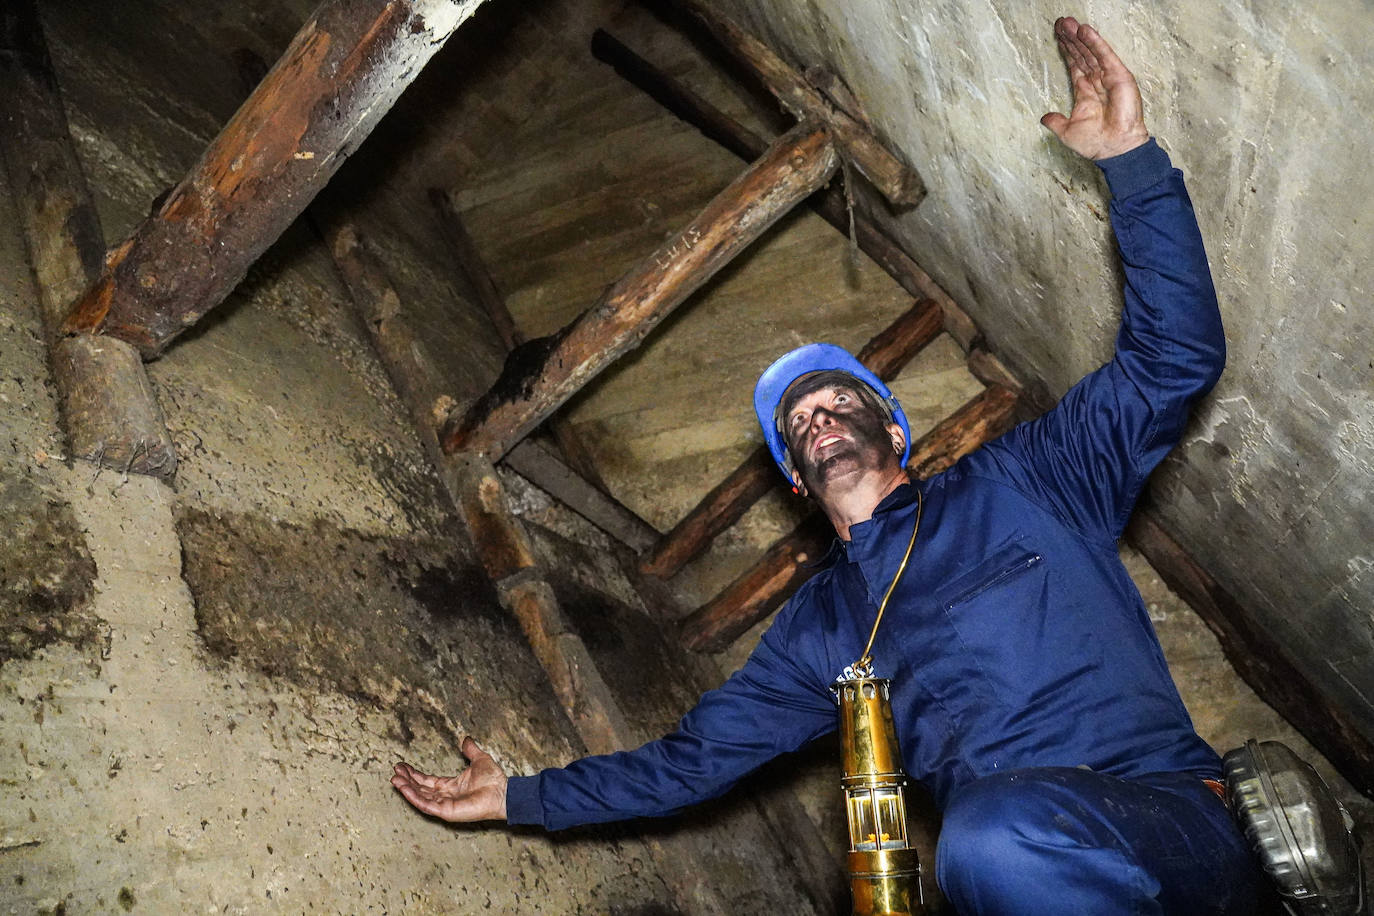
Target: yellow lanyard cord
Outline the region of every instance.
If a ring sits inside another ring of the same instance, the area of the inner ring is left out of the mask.
[[[889,600],[907,567],[919,531],[923,508],[923,494],[917,485],[918,507],[911,537],[901,562],[880,604],[868,642],[860,659],[852,666],[857,672],[869,668],[872,660],[870,654],[878,628]]]

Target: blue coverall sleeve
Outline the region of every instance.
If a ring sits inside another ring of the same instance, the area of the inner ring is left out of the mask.
[[[1110,212],[1125,275],[1123,315],[1112,361],[1078,382],[1051,411],[1036,420],[1021,425],[987,449],[1005,479],[1045,505],[1084,534],[1114,542],[1120,536],[1149,473],[1181,438],[1193,403],[1215,385],[1225,362],[1225,343],[1217,299],[1196,218],[1180,171],[1171,167],[1168,156],[1152,139],[1142,147],[1100,163],[1113,195]]]
[[[671,734],[630,751],[584,758],[562,768],[546,769],[536,776],[510,779],[507,796],[508,822],[539,824],[551,830],[621,819],[667,815],[724,793],[744,776],[777,755],[796,749],[836,727],[836,714],[830,694],[794,662],[777,623],[765,635],[747,663],[718,689],[706,693]]]

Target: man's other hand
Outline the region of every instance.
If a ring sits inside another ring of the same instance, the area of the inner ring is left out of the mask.
[[[1106,41],[1089,25],[1081,24],[1071,17],[1062,17],[1055,22],[1055,31],[1060,50],[1069,66],[1073,92],[1073,106],[1068,116],[1056,112],[1044,115],[1040,122],[1072,150],[1089,159],[1098,160],[1122,154],[1145,143],[1150,138],[1143,119],[1143,106],[1136,80]]]
[[[467,822],[498,819],[505,821],[507,776],[491,756],[481,749],[471,737],[463,740],[461,749],[470,766],[454,777],[430,776],[402,762],[396,763],[391,783],[411,805],[422,812],[450,822]]]

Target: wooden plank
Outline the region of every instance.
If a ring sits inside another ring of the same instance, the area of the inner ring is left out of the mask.
[[[1223,589],[1161,525],[1147,509],[1136,513],[1126,532],[1128,541],[1142,553],[1166,584],[1183,598],[1215,633],[1229,662],[1248,685],[1296,728],[1361,792],[1374,797],[1374,747],[1357,721],[1332,701],[1304,674],[1296,660],[1279,641],[1262,629],[1230,593]]]
[[[451,195],[441,189],[430,188],[429,197],[438,215],[442,233],[452,249],[457,263],[482,308],[491,320],[508,351],[526,342],[526,337],[520,330],[471,236],[468,232]],[[600,475],[589,451],[568,422],[560,415],[549,417],[547,425],[567,463],[588,484],[609,496],[609,489]],[[523,459],[525,466],[557,487],[565,502],[576,499],[583,508],[578,511],[585,516],[588,510],[587,500],[581,498],[583,489],[561,472],[570,470],[559,462],[560,470],[555,470],[545,455],[526,454]],[[643,546],[645,537],[652,537],[653,529],[622,506],[619,511],[601,515],[599,524],[611,524]]]
[[[133,343],[147,359],[156,357],[174,338],[225,299],[260,254],[279,237],[366,136],[433,55],[482,0],[326,0],[299,31],[286,52],[160,207],[111,253],[99,278],[86,290],[64,322],[65,333],[103,333]]]
[[[675,0],[678,4],[698,19],[735,60],[756,76],[791,114],[800,121],[812,120],[829,128],[845,158],[895,206],[914,207],[925,195],[926,189],[918,174],[885,147],[866,125],[860,123],[848,113],[834,106],[799,73],[762,42],[700,0]]]
[[[69,305],[99,271],[104,252],[103,234],[71,138],[39,17],[31,0],[14,0],[0,7],[0,98],[5,98],[0,147],[36,282],[41,313],[70,454],[113,469],[170,479],[175,475],[176,455],[164,418],[137,352],[119,340],[63,339],[57,331]]]
[[[659,532],[621,503],[607,496],[584,479],[582,475],[541,445],[536,439],[526,439],[508,453],[503,463],[614,538],[638,553],[644,553],[659,540]]]
[[[670,112],[742,158],[751,160],[761,154],[768,142],[607,34],[601,41],[593,43],[593,50],[618,73],[665,106]],[[938,284],[908,255],[867,217],[857,211],[852,213],[853,233],[859,247],[914,297],[935,299],[945,312],[945,328],[966,352],[982,345],[982,335],[969,317]],[[807,201],[810,206],[840,232],[848,235],[851,230],[851,215],[842,190],[833,184]]]
[[[721,652],[750,627],[768,615],[816,571],[802,565],[820,557],[835,535],[822,513],[814,511],[788,535],[773,545],[761,560],[682,622],[681,637],[688,649],[704,652]],[[1009,429],[1014,422],[1018,399],[1017,392],[997,385],[977,395],[915,443],[906,470],[920,480],[947,468],[963,456]]]
[[[827,181],[839,162],[826,130],[804,123],[779,139],[765,156],[716,197],[698,217],[609,289],[599,302],[556,335],[529,342],[511,353],[495,386],[445,428],[442,441],[445,452],[476,451],[496,460],[620,355],[634,348],[662,319],[792,207]]]
[[[767,447],[760,447],[705,497],[667,534],[659,541],[641,567],[644,572],[663,578],[670,577],[703,551],[715,537],[740,518],[749,508],[778,483],[777,470]],[[930,300],[921,300],[867,343],[858,355],[859,360],[885,381],[894,378],[902,367],[941,332],[943,315],[938,305]]]
[[[332,256],[399,396],[410,412],[421,440],[438,467],[443,467],[445,457],[438,447],[438,429],[450,401],[433,366],[426,360],[422,344],[405,314],[399,297],[379,262],[369,253],[351,224],[342,224],[327,232]],[[624,506],[597,490],[559,459],[535,443],[526,442],[508,455],[510,466],[527,479],[618,540],[639,552],[656,539],[658,533]],[[486,565],[504,578],[532,565],[532,560],[513,545],[473,536],[479,547],[491,550]],[[480,521],[479,513],[469,512],[471,521]]]
[[[409,407],[424,444],[436,463],[444,489],[458,509],[484,568],[493,582],[503,608],[515,618],[547,676],[554,694],[589,752],[608,753],[639,745],[647,737],[632,727],[587,648],[566,617],[492,465],[479,454],[445,455],[438,447],[437,428],[443,413],[434,409],[442,400],[437,373],[425,362],[400,301],[380,264],[368,253],[352,226],[342,225],[327,232],[335,263],[403,401]],[[724,913],[732,909],[705,876],[710,871],[701,864],[718,858],[704,841],[688,833],[649,839],[656,866],[680,903],[688,909]],[[750,834],[761,838],[767,832],[754,826]]]

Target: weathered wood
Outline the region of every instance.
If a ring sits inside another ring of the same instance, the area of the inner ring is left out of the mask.
[[[1300,731],[1358,790],[1374,797],[1374,747],[1356,721],[1321,692],[1304,673],[1284,645],[1256,624],[1252,616],[1186,552],[1145,509],[1136,513],[1126,532],[1128,541],[1141,552],[1164,581],[1192,607],[1216,635],[1227,658],[1238,674],[1269,704]]]
[[[156,357],[174,338],[225,299],[260,254],[279,237],[366,136],[452,32],[482,0],[327,0],[301,29],[285,53],[157,211],[112,252],[99,278],[86,290],[64,322],[65,333],[104,333],[133,343],[147,359]]]
[[[468,230],[450,193],[438,188],[430,188],[429,196],[438,216],[442,233],[452,249],[458,266],[479,304],[488,315],[508,351],[526,342],[527,338],[520,330]],[[546,424],[568,464],[589,484],[609,496],[609,489],[596,467],[590,452],[567,420],[559,415],[552,415]],[[620,528],[642,542],[638,535],[654,530],[627,510],[612,513],[622,524]],[[582,488],[571,481],[564,483],[561,476],[547,478],[550,482],[557,480],[564,495],[577,499]],[[533,468],[534,456],[526,456],[526,462]],[[547,462],[537,462],[540,468],[547,467]],[[635,525],[630,518],[640,523]]]
[[[593,49],[600,59],[614,67],[617,72],[680,118],[743,159],[753,161],[766,149],[767,141],[732,118],[612,37],[603,33],[605,37],[598,41],[594,38]],[[968,352],[981,345],[982,335],[969,317],[938,284],[908,255],[866,216],[856,210],[853,214],[853,231],[858,247],[914,297],[937,300],[945,314],[945,330]],[[832,226],[848,236],[851,228],[850,214],[843,191],[832,182],[831,186],[808,199],[808,204]]]
[[[743,160],[752,161],[763,155],[767,147],[767,141],[721,110],[690,90],[643,58],[603,29],[596,29],[591,40],[591,50],[594,57],[614,68],[615,72],[647,94],[670,112]]]
[[[663,578],[674,575],[779,482],[776,467],[767,448],[761,446],[705,497],[667,534],[662,537],[641,567],[644,572]],[[922,300],[871,339],[858,354],[858,359],[883,380],[891,380],[909,360],[942,331],[942,311],[932,300]]]
[[[400,299],[383,268],[366,249],[353,226],[344,223],[327,231],[331,254],[398,394],[408,407],[420,438],[438,467],[446,457],[438,447],[438,432],[452,399],[446,395],[437,371],[424,356],[424,349],[403,314]],[[581,476],[535,442],[523,442],[507,456],[507,463],[517,472],[616,539],[641,552],[658,534],[628,509],[586,482]],[[493,543],[492,565],[508,575],[528,565],[525,559]]]
[[[739,63],[757,76],[787,111],[800,121],[812,120],[825,125],[831,130],[845,158],[895,206],[913,207],[925,196],[926,189],[918,174],[886,148],[869,129],[846,112],[834,106],[799,73],[762,42],[700,0],[675,0],[698,20]]]
[[[614,285],[596,305],[554,336],[532,341],[512,352],[496,385],[444,429],[444,451],[472,450],[496,460],[620,355],[637,346],[662,319],[791,208],[824,183],[839,165],[837,155],[826,130],[804,123],[777,140],[768,153],[714,199],[698,217]]]
[[[806,567],[821,557],[834,536],[834,531],[822,513],[813,512],[786,536],[773,544],[760,560],[708,602],[685,619],[681,626],[681,637],[685,646],[694,651],[712,653],[723,651],[747,630],[777,607],[817,570]]]
[[[429,188],[428,196],[438,216],[442,234],[452,251],[459,269],[471,288],[479,306],[485,311],[508,351],[526,342],[527,338],[519,329],[477,247],[467,230],[456,205],[449,194],[440,188]]]
[[[508,453],[502,463],[522,476],[617,540],[639,553],[647,552],[659,538],[659,532],[622,504],[593,487],[583,476],[548,450],[538,441],[531,438],[523,441]]]
[[[31,0],[13,0],[0,8],[0,98],[5,99],[0,148],[36,282],[40,311],[71,455],[119,470],[170,479],[177,468],[175,451],[160,408],[137,353],[121,341],[62,340],[57,332],[67,308],[99,271],[104,251],[103,235],[71,138],[39,17]]]
[[[437,430],[444,414],[438,373],[425,362],[419,342],[408,326],[400,301],[380,264],[371,256],[351,226],[342,225],[327,232],[335,262],[400,396],[410,409],[421,438],[437,466],[443,487],[457,508],[502,605],[518,622],[556,697],[588,751],[601,754],[639,745],[646,737],[631,725],[585,644],[571,626],[537,560],[523,525],[511,510],[505,491],[491,464],[477,454],[446,455],[438,447]],[[647,840],[658,868],[685,911],[730,913],[731,907],[705,876],[710,872],[702,865],[718,855],[689,832]],[[751,835],[761,840],[766,831],[750,825]]]
[[[1016,390],[997,385],[987,388],[961,406],[957,411],[938,424],[914,443],[907,465],[908,473],[919,479],[925,479],[950,467],[959,459],[1010,429],[1015,423],[1019,394]]]
[[[822,513],[814,511],[788,535],[770,547],[762,559],[708,602],[684,620],[680,632],[686,647],[701,652],[721,652],[743,633],[786,600],[815,570],[803,566],[819,557],[835,535]],[[1009,429],[1014,420],[1017,398],[1016,392],[996,385],[976,396],[914,443],[907,468],[910,475],[921,480],[949,467],[960,458]]]
[[[997,385],[1019,390],[1021,386],[1019,381],[1009,369],[993,354],[981,344],[968,350],[966,365],[972,375],[987,386]]]

